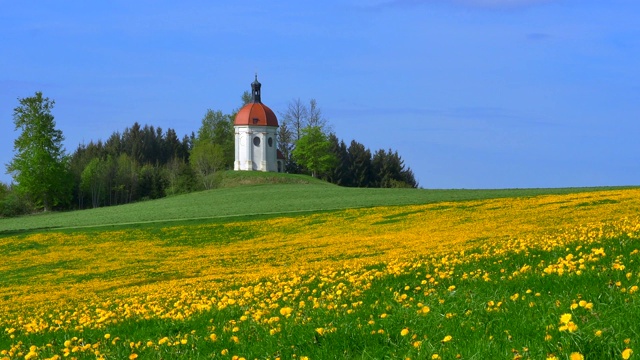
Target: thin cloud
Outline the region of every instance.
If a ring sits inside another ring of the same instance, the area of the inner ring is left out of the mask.
[[[363,0],[356,0],[355,4],[365,7],[372,8],[399,7],[409,7],[440,3],[447,3],[479,8],[500,9],[507,9],[531,6],[539,5],[559,0],[383,0],[377,1]]]
[[[526,36],[527,39],[533,41],[540,41],[547,40],[551,38],[551,35],[546,33],[530,33],[526,34]]]

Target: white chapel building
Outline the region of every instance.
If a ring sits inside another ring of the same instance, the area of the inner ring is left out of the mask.
[[[252,101],[240,109],[236,116],[234,121],[235,137],[235,155],[234,170],[239,171],[259,171],[282,172],[284,168],[284,161],[283,157],[278,150],[276,132],[279,125],[275,113],[268,107],[261,102],[261,84],[257,79],[257,74],[255,80],[251,85],[252,91]]]

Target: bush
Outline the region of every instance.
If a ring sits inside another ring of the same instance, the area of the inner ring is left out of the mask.
[[[27,198],[19,194],[12,188],[4,184],[0,184],[0,217],[12,217],[27,214],[32,212],[33,208],[31,204]]]

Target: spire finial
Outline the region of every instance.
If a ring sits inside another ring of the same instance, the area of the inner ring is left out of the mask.
[[[257,78],[257,71],[255,74],[255,79],[253,83],[251,83],[252,93],[252,102],[255,103],[261,103],[261,99],[260,92],[261,85]]]

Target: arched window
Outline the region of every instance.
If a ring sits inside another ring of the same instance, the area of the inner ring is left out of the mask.
[[[260,141],[261,143],[259,136],[258,138],[257,136],[253,138],[253,144],[258,147],[260,146]]]

